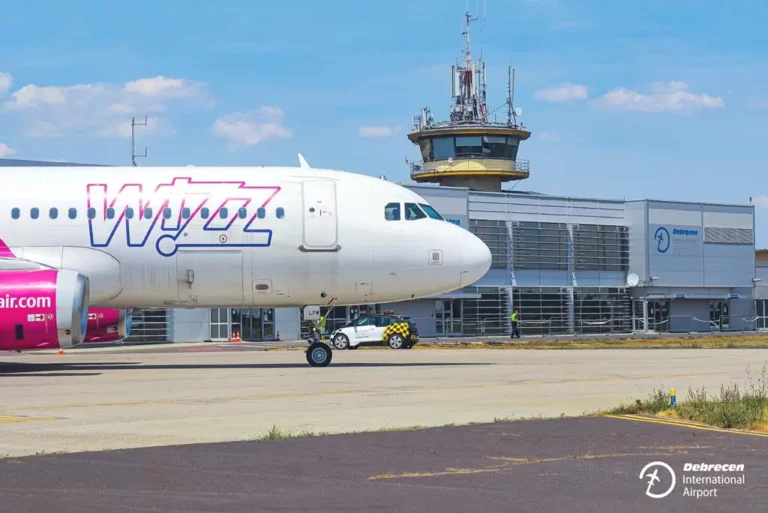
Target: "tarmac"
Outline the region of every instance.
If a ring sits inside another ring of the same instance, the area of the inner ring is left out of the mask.
[[[615,512],[737,512],[763,511],[768,490],[768,440],[761,437],[610,418],[592,418],[541,420],[419,430],[260,441],[205,444],[18,458],[0,460],[0,511],[19,513],[94,511],[127,512],[311,512],[328,513],[369,511],[435,513],[460,512],[508,512],[533,513],[567,511],[576,513]],[[686,464],[744,464],[743,470],[732,472],[686,472]],[[725,484],[703,484],[702,479],[736,480]],[[664,464],[675,474],[674,483]]]
[[[21,456],[47,452],[72,452],[246,440],[256,438],[270,429],[325,431],[332,433],[493,421],[498,418],[577,416],[648,396],[655,388],[675,387],[682,399],[690,386],[717,391],[722,383],[744,383],[748,366],[757,375],[768,357],[761,349],[527,351],[451,349],[422,351],[368,350],[336,352],[329,368],[309,368],[302,351],[264,351],[256,344],[198,344],[160,347],[132,347],[71,351],[64,354],[8,353],[0,367],[3,404],[0,410],[0,455]]]

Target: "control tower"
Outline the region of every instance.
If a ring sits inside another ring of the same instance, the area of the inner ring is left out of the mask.
[[[464,58],[451,68],[451,92],[453,100],[449,121],[435,122],[428,107],[422,108],[420,116],[414,117],[412,133],[408,134],[409,140],[420,147],[422,162],[409,162],[411,179],[420,183],[437,183],[441,185],[465,187],[475,190],[498,192],[504,182],[521,180],[529,177],[529,162],[518,158],[519,144],[532,134],[516,121],[521,111],[513,107],[514,89],[514,70],[508,69],[507,98],[505,104],[490,112],[486,102],[486,65],[482,59],[473,59],[471,55],[470,36],[471,22],[479,20],[466,13],[464,30],[462,34],[465,38]],[[495,117],[496,112],[505,107],[506,122],[496,122]]]

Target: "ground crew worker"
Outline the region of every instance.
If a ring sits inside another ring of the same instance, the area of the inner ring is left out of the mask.
[[[518,327],[519,312],[516,308],[510,316],[512,332],[510,338],[515,338],[515,336],[520,339],[520,335]]]
[[[325,317],[321,315],[318,320],[317,322],[317,326],[320,336],[324,338],[324,336],[326,328],[326,321]]]

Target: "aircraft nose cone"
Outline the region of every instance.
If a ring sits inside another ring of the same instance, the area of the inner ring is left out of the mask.
[[[469,231],[465,231],[463,239],[461,285],[462,287],[470,285],[482,278],[490,269],[492,261],[491,251],[483,241]]]

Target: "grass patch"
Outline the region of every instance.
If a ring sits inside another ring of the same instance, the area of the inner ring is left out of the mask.
[[[646,399],[611,409],[604,413],[617,415],[628,414],[649,414],[664,418],[688,420],[712,426],[729,429],[746,429],[768,431],[768,365],[764,365],[759,377],[754,380],[748,368],[748,385],[743,389],[736,384],[722,385],[718,394],[710,394],[703,388],[694,390],[689,388],[687,397],[674,407],[671,406],[669,393],[662,390],[656,390]]]
[[[428,343],[416,345],[414,349],[426,350],[445,349],[493,349],[516,350],[591,349],[724,349],[747,348],[768,348],[768,335],[762,334],[752,334],[740,336],[720,336],[716,335],[667,337],[633,337],[608,339],[580,338],[561,340],[526,340],[513,342],[492,340],[484,341],[457,341]]]
[[[299,438],[319,436],[323,436],[329,434],[327,431],[315,432],[307,430],[302,430],[298,431],[292,430],[283,430],[273,425],[267,432],[253,438],[253,440],[259,441],[278,440],[293,438]]]

